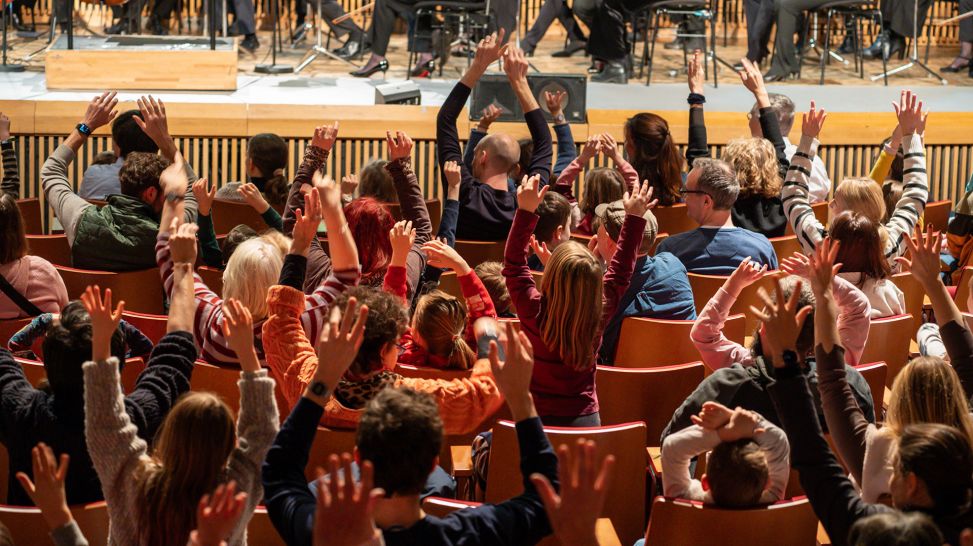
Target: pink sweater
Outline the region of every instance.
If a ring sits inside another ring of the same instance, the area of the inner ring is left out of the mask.
[[[45,313],[59,313],[61,309],[68,301],[68,294],[64,283],[58,272],[51,263],[40,257],[29,255],[0,266],[0,273],[14,288]],[[28,316],[4,294],[0,291],[0,319],[13,319]]]
[[[691,330],[691,338],[702,358],[703,363],[712,370],[728,367],[736,363],[746,366],[753,365],[753,357],[749,349],[724,337],[722,330],[736,297],[721,287],[701,311]],[[835,277],[833,285],[835,300],[839,313],[837,321],[841,344],[849,349],[845,352],[848,365],[857,365],[862,354],[869,330],[871,309],[867,297],[853,285],[840,277]]]

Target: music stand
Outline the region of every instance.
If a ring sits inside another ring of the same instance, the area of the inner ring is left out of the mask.
[[[2,16],[0,16],[0,24],[2,24],[2,64],[0,64],[0,73],[5,73],[22,72],[26,69],[24,65],[16,63],[8,64],[7,59],[8,49],[7,26],[7,6],[5,2],[0,2],[0,11],[2,11]]]
[[[898,67],[887,70],[884,72],[870,77],[871,81],[875,81],[907,70],[915,66],[922,68],[928,74],[938,79],[943,86],[948,85],[948,81],[937,72],[925,64],[919,59],[918,48],[918,0],[914,0],[914,21],[912,39],[912,51],[906,63]]]
[[[280,44],[279,35],[279,28],[280,24],[278,12],[278,4],[279,0],[270,0],[271,16],[274,21],[274,25],[272,31],[272,64],[259,64],[255,66],[254,71],[258,73],[269,74],[282,74],[294,72],[294,67],[288,64],[277,64],[277,51]]]

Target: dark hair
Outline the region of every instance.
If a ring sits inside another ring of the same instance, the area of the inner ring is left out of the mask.
[[[682,185],[682,175],[683,161],[674,142],[667,121],[654,113],[639,113],[625,121],[625,138],[631,140],[634,152],[629,159],[631,164],[639,174],[639,180],[648,180],[654,190],[654,197],[658,199],[660,205],[666,206],[674,204],[680,200],[679,192]]]
[[[408,324],[408,315],[403,303],[395,296],[381,289],[364,286],[358,286],[345,291],[333,304],[338,308],[344,310],[350,297],[356,298],[358,305],[367,305],[369,310],[365,326],[364,338],[355,360],[351,365],[348,372],[349,376],[360,378],[381,370],[382,366],[382,353],[390,343],[396,343],[404,332]]]
[[[4,193],[0,199],[0,264],[6,264],[22,258],[28,254],[28,244],[26,238],[24,221],[16,201],[11,195]]]
[[[366,163],[362,168],[359,174],[359,195],[362,197],[371,197],[383,203],[398,203],[398,198],[391,175],[385,168],[389,161],[382,159],[375,159]]]
[[[356,444],[361,459],[371,461],[374,466],[375,487],[384,489],[387,496],[419,494],[423,489],[435,461],[440,452],[443,438],[443,427],[437,404],[431,395],[418,392],[406,387],[384,389],[367,403],[358,425]]]
[[[222,255],[223,265],[227,264],[230,258],[239,245],[248,240],[257,237],[258,233],[251,227],[245,224],[239,224],[230,230],[224,240],[222,246]]]
[[[503,264],[498,261],[487,261],[481,263],[474,268],[474,271],[486,289],[494,304],[498,317],[514,317],[516,315],[509,292],[502,274]]]
[[[133,152],[126,156],[119,173],[121,194],[141,200],[143,192],[150,188],[155,188],[161,191],[160,177],[164,169],[171,163],[157,154],[141,152]]]
[[[707,469],[706,473],[714,503],[720,507],[735,508],[752,507],[758,505],[769,478],[769,469],[764,450],[749,437],[731,442],[722,442],[713,449],[707,460]]]
[[[44,365],[49,385],[55,395],[80,397],[83,393],[84,385],[82,365],[92,359],[92,330],[90,317],[80,300],[72,300],[61,310],[58,321],[50,326],[44,338],[42,348],[44,356]],[[116,329],[111,338],[111,354],[121,362],[125,361],[126,345],[121,329]]]
[[[954,427],[935,423],[923,423],[906,426],[900,437],[894,464],[897,472],[903,475],[912,473],[924,483],[928,494],[933,501],[936,513],[949,514],[959,510],[966,510],[970,504],[973,487],[973,449],[966,435]]]
[[[536,211],[539,218],[534,230],[534,234],[538,242],[548,243],[554,235],[558,227],[566,225],[571,216],[571,204],[564,196],[555,192],[547,192]]]
[[[520,157],[518,163],[521,177],[529,173],[532,158],[534,149],[534,143],[532,139],[528,138],[517,140],[520,148]],[[520,180],[516,180],[516,185],[520,185]]]
[[[118,145],[122,159],[127,157],[129,153],[136,152],[140,152],[152,154],[156,154],[159,149],[155,142],[140,128],[133,118],[135,116],[140,115],[140,111],[136,109],[120,113],[116,118],[112,124],[112,138],[115,144]]]
[[[945,540],[935,523],[926,515],[920,512],[891,511],[876,514],[857,520],[850,530],[847,542],[849,546],[942,546]]]
[[[262,192],[270,205],[282,206],[286,202],[289,189],[289,184],[284,171],[287,165],[288,148],[286,142],[276,134],[268,133],[261,133],[254,136],[249,140],[247,150],[248,157],[266,180]]]
[[[890,178],[884,181],[882,185],[882,192],[885,205],[885,213],[882,220],[883,224],[887,224],[895,211],[897,203],[901,198],[904,191],[904,182]],[[935,227],[939,229],[940,225]]]
[[[841,242],[836,261],[842,264],[841,272],[861,273],[861,277],[857,287],[862,288],[868,279],[881,279],[888,278],[892,273],[891,268],[885,256],[881,235],[877,225],[865,216],[847,209],[835,217],[830,226],[829,233],[832,239]]]

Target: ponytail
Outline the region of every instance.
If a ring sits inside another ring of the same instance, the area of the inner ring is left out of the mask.
[[[439,290],[434,290],[419,299],[413,318],[413,329],[426,344],[426,349],[430,355],[447,361],[446,367],[453,369],[470,369],[476,360],[476,355],[463,338],[467,320],[467,310],[460,300]]]

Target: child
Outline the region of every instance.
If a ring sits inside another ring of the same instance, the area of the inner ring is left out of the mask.
[[[554,249],[562,243],[569,241],[571,237],[572,207],[568,199],[557,193],[549,192],[544,197],[536,212],[539,218],[530,242],[534,253],[528,260],[528,264],[533,271],[543,271]]]
[[[497,261],[488,261],[480,264],[474,268],[474,272],[486,289],[489,296],[494,305],[498,318],[516,318],[516,311],[513,306],[502,272],[503,264]]]
[[[775,502],[783,498],[790,472],[789,447],[785,433],[757,413],[740,408],[732,410],[716,402],[706,402],[698,416],[693,416],[694,425],[668,436],[663,443],[662,454],[663,491],[666,496],[701,501],[725,508],[744,508]],[[689,467],[691,458],[707,452],[711,452],[707,459],[707,473],[699,480],[691,479]]]

